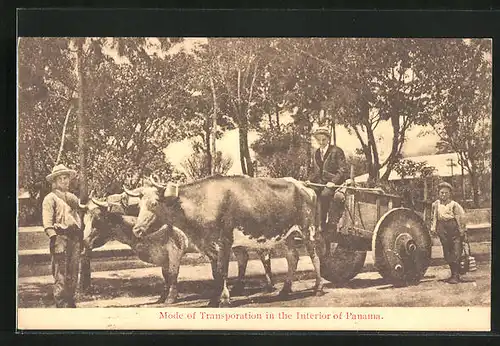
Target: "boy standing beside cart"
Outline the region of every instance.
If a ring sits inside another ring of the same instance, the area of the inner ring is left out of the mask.
[[[463,251],[463,241],[466,234],[464,218],[465,214],[464,210],[460,204],[451,198],[452,186],[451,184],[444,182],[438,185],[439,191],[439,197],[432,205],[432,213],[431,232],[436,233],[442,243],[444,258],[450,267],[451,275],[447,282],[451,284],[456,284],[460,282],[467,282],[471,281],[460,277],[460,261]]]

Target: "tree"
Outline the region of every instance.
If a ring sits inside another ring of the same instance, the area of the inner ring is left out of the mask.
[[[186,54],[165,54],[175,43],[162,38],[156,52],[151,53],[147,39],[127,38],[114,39],[100,38],[85,38],[82,47],[82,75],[84,83],[84,105],[87,122],[88,170],[89,186],[101,194],[115,190],[126,178],[135,177],[136,183],[142,175],[156,171],[168,176],[174,173],[170,164],[165,161],[163,150],[169,143],[185,136],[192,125],[189,121],[191,114],[185,114],[185,105],[191,97],[183,82],[184,74],[190,66],[191,58]],[[45,182],[45,176],[54,165],[60,146],[61,135],[68,109],[73,106],[77,88],[75,68],[75,44],[68,38],[22,38],[19,42],[19,99],[20,149],[19,153],[20,171],[20,184],[31,189],[33,195],[39,193],[43,197],[49,188]],[[61,161],[78,171],[78,156],[76,112],[68,116]]]
[[[192,155],[183,162],[182,165],[187,175],[187,178],[193,181],[199,179],[212,175],[225,175],[233,165],[233,162],[231,158],[224,155],[219,151],[216,152],[213,162],[212,173],[208,167],[209,163],[207,159],[207,154],[202,151],[195,151]]]
[[[290,82],[296,88],[296,92],[291,93],[292,102],[296,108],[295,116],[299,125],[309,129],[314,122],[324,125],[340,124],[357,136],[367,163],[371,183],[379,179],[386,180],[402,153],[406,140],[406,133],[412,126],[429,124],[433,115],[435,99],[442,97],[431,91],[438,85],[446,84],[446,78],[441,78],[442,70],[447,71],[446,64],[455,59],[464,59],[464,52],[457,54],[442,47],[452,44],[452,40],[422,39],[317,39],[291,40],[279,47],[283,53],[289,53],[289,60],[294,60],[297,64],[291,69]],[[391,151],[383,161],[380,156],[379,146],[375,132],[382,122],[388,122],[393,129]],[[378,174],[381,167],[386,167],[385,173],[381,178]],[[327,115],[320,117],[322,113]]]
[[[324,112],[324,103],[328,100],[341,72],[334,67],[335,63],[330,61],[326,65],[323,60],[317,57],[320,54],[322,39],[279,39],[273,46],[276,58],[271,66],[271,75],[277,76],[271,81],[271,99],[279,105],[280,109],[286,110],[291,113],[296,129],[300,134],[304,143],[307,156],[307,163],[304,175],[308,175],[312,161],[312,154],[311,131],[314,124],[327,125],[326,118],[321,116]],[[331,43],[332,60],[335,51],[341,56],[341,48],[337,39],[329,39]]]
[[[432,173],[436,167],[428,166],[426,162],[416,162],[410,159],[401,159],[394,165],[394,169],[400,176],[402,180],[409,178],[423,177],[432,175]]]
[[[432,106],[433,106],[432,126],[441,139],[441,146],[444,150],[456,152],[459,158],[459,163],[469,174],[472,187],[474,204],[478,207],[480,203],[479,188],[480,177],[486,173],[491,164],[491,147],[492,129],[491,125],[492,103],[492,86],[491,41],[479,39],[475,40],[457,40],[448,41],[446,45],[441,46],[442,56],[449,58],[441,60],[440,69],[436,71],[437,75],[436,83],[432,85],[431,91],[433,98]]]
[[[305,167],[308,165],[308,159],[307,146],[302,137],[292,124],[283,127],[281,131],[277,132],[273,129],[263,130],[258,140],[252,144],[252,149],[257,153],[258,162],[265,167],[270,177],[292,177],[303,180],[307,179]]]
[[[349,167],[353,167],[354,171],[354,176],[356,176],[364,174],[368,172],[367,163],[365,158],[361,153],[361,155],[357,153],[353,155],[346,155],[346,162]]]
[[[438,177],[434,177],[435,167],[428,165],[427,162],[417,162],[410,159],[401,159],[394,164],[393,170],[399,174],[400,179],[389,181],[387,180],[378,182],[378,186],[382,188],[386,192],[402,196],[405,205],[415,207],[415,202],[428,201],[430,198],[428,194],[430,189],[430,184],[439,179]]]
[[[221,138],[224,131],[236,128],[236,125],[231,117],[227,113],[228,109],[222,104],[226,101],[220,99],[225,92],[220,82],[216,73],[215,59],[212,54],[212,51],[206,48],[196,52],[185,79],[191,94],[190,99],[185,103],[186,111],[192,115],[189,121],[192,132],[190,137],[194,137],[193,144],[195,151],[202,151],[207,162],[204,166],[208,173],[206,174],[214,174],[215,167],[214,161],[217,154],[216,145],[216,140]]]
[[[213,82],[219,84],[222,91],[218,96],[220,100],[219,105],[223,112],[229,115],[237,128],[239,133],[240,157],[240,162],[243,174],[254,176],[254,169],[250,154],[248,140],[248,132],[255,122],[259,122],[260,116],[252,119],[252,111],[257,99],[257,89],[262,82],[264,74],[268,61],[271,41],[267,39],[256,39],[210,38],[206,47],[209,70],[213,77]]]
[[[349,131],[357,136],[368,164],[369,180],[372,184],[379,179],[387,180],[391,171],[401,155],[406,138],[406,132],[414,125],[427,124],[429,117],[429,98],[426,94],[426,78],[422,78],[422,74],[430,75],[428,62],[435,58],[428,46],[434,44],[430,41],[407,39],[343,39],[341,43],[335,43],[337,47],[341,44],[343,53],[340,59],[337,53],[330,59],[331,49],[326,48],[332,44],[329,40],[322,41],[323,47],[317,54],[317,58],[329,66],[333,65],[332,59],[337,62],[336,69],[341,65],[346,72],[338,77],[339,84],[335,86],[325,106],[331,114],[335,114],[337,123],[346,126]],[[380,122],[389,122],[393,129],[391,152],[383,162],[381,159],[375,132]],[[387,167],[383,177],[378,176],[381,167]]]
[[[183,138],[190,130],[192,116],[184,106],[191,97],[183,81],[184,74],[188,71],[191,58],[183,53],[172,55],[153,54],[149,53],[147,43],[142,39],[131,39],[119,38],[107,44],[115,48],[125,62],[119,64],[111,60],[104,61],[102,65],[93,65],[97,70],[92,75],[99,87],[94,89],[92,108],[96,127],[93,132],[94,142],[102,143],[92,151],[93,159],[102,163],[101,169],[95,172],[95,180],[104,183],[108,186],[127,177],[136,176],[135,185],[146,172],[163,172],[165,180],[172,171],[171,167],[164,159],[163,149],[171,142]],[[173,45],[168,42],[161,42],[163,52]],[[104,153],[101,146],[105,146]],[[112,161],[113,165],[106,164]]]
[[[77,168],[78,159],[75,127],[76,123],[76,112],[70,110],[76,110],[76,76],[73,72],[75,62],[73,53],[70,48],[70,40],[63,38],[33,38],[23,37],[18,40],[18,58],[19,72],[18,76],[19,138],[19,185],[28,189],[31,195],[38,197],[37,207],[41,207],[41,200],[51,188],[44,178],[56,163],[61,143],[61,139],[66,117],[68,120],[66,124],[68,130],[65,134],[66,138],[60,160],[71,168]]]

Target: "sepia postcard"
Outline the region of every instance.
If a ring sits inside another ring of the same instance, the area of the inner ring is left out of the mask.
[[[125,330],[470,331],[490,331],[491,286],[492,39],[484,38],[216,37],[21,37],[17,41],[18,206],[17,249],[17,330]]]

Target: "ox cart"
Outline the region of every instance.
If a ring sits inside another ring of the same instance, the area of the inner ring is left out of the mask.
[[[336,186],[344,191],[346,197],[345,208],[338,230],[329,229],[321,235],[318,241],[321,264],[321,274],[323,278],[333,283],[341,285],[346,283],[353,278],[362,270],[366,257],[367,251],[372,251],[376,268],[381,275],[395,286],[404,286],[418,284],[425,273],[430,263],[432,246],[431,237],[423,218],[414,210],[404,206],[404,202],[401,197],[384,193],[381,189],[373,189],[350,186]],[[310,185],[325,186],[317,184]]]

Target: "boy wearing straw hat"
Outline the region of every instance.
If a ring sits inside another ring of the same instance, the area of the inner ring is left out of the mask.
[[[76,171],[72,170],[61,164],[54,166],[52,171],[46,178],[52,185],[52,191],[44,198],[42,206],[42,217],[44,230],[49,238],[49,247],[51,256],[52,268],[52,273],[55,279],[53,290],[54,299],[58,308],[75,308],[76,306],[74,297],[78,280],[78,272],[81,247],[82,229],[82,225],[80,217],[78,213],[79,203],[79,199],[73,194],[69,192],[69,186],[70,180],[76,176]]]
[[[451,284],[456,284],[460,282],[466,282],[470,281],[460,277],[460,258],[462,254],[462,239],[465,233],[464,214],[464,210],[459,203],[451,199],[452,185],[446,182],[443,182],[438,185],[439,193],[439,197],[432,205],[432,213],[431,232],[436,233],[440,239],[443,249],[445,261],[450,265],[451,277],[445,281]]]
[[[330,184],[341,185],[347,179],[347,168],[344,151],[336,145],[330,145],[331,136],[328,127],[318,127],[312,134],[320,146],[315,152],[313,158],[313,171],[306,184],[315,183],[328,185]],[[336,230],[337,224],[343,212],[344,208],[345,197],[343,193],[336,191],[336,188],[326,186],[321,188],[315,188],[318,194],[320,202],[318,208],[321,222],[320,226],[322,230],[326,230],[328,216],[328,223],[332,229]],[[333,199],[333,202],[330,210],[330,203]]]

